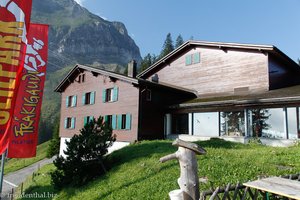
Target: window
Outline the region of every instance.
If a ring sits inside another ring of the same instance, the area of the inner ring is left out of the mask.
[[[200,63],[200,52],[197,52],[193,54],[186,55],[185,60],[185,65],[190,65],[198,63]]]
[[[103,89],[102,100],[104,102],[114,102],[118,100],[118,87],[114,87],[114,88]]]
[[[151,90],[147,89],[146,92],[146,99],[147,101],[151,101],[151,97],[152,93],[151,95]]]
[[[245,136],[245,128],[244,111],[234,111],[230,112],[222,112],[220,113],[221,121],[221,136]]]
[[[81,74],[80,76],[79,74],[77,81],[78,83],[85,82],[85,74]]]
[[[131,114],[121,114],[119,115],[118,116],[118,129],[123,130],[130,130],[131,128]]]
[[[77,103],[77,96],[75,95],[71,96],[67,96],[66,99],[66,107],[75,107]]]
[[[118,116],[114,115],[107,115],[104,117],[104,121],[109,125],[110,125],[113,130],[116,129],[116,117]]]
[[[95,103],[95,92],[87,92],[89,93],[84,93],[82,97],[82,104],[85,105],[90,105]]]
[[[74,129],[75,127],[75,118],[73,117],[68,117],[66,118],[65,119],[65,129]]]
[[[92,116],[88,116],[84,117],[84,126],[93,120],[95,118]]]

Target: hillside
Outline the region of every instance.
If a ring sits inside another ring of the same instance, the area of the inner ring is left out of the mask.
[[[55,191],[50,182],[49,172],[54,169],[53,165],[47,166],[40,171],[40,175],[29,179],[24,185],[27,194],[49,192],[58,195],[54,198],[58,200],[68,199],[72,200],[83,199],[90,200],[95,199],[108,200],[112,199],[116,200],[135,199],[168,199],[168,192],[175,189],[178,189],[177,180],[179,176],[179,166],[178,162],[174,160],[163,163],[158,162],[159,158],[168,154],[175,152],[177,149],[171,145],[171,141],[144,141],[139,143],[131,145],[113,153],[109,157],[110,165],[111,169],[107,174],[94,180],[89,184],[79,188],[67,187],[60,191]],[[229,183],[245,182],[256,179],[260,176],[284,175],[298,173],[300,170],[300,161],[296,155],[300,155],[300,148],[297,146],[286,148],[270,147],[254,144],[243,144],[228,142],[218,139],[213,139],[209,141],[196,142],[201,146],[206,149],[207,154],[202,156],[197,156],[198,162],[198,171],[199,177],[206,177],[209,181],[200,184],[200,190],[207,190],[211,187],[223,186]]]
[[[42,108],[42,115],[40,124],[39,141],[42,142],[48,140],[51,136],[54,123],[58,123],[60,104],[60,94],[52,92],[54,89],[71,68],[77,63],[84,64],[112,71],[123,72],[129,61],[133,59],[140,63],[141,59],[139,49],[133,40],[129,35],[124,24],[120,22],[112,22],[105,20],[98,16],[91,13],[86,9],[82,7],[73,0],[33,0],[32,14],[31,19],[32,23],[44,23],[50,25],[49,36],[49,48],[48,52],[49,56],[47,70],[45,89]]]

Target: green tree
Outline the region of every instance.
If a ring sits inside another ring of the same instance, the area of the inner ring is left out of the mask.
[[[160,54],[159,58],[161,58],[165,56],[174,50],[174,47],[172,38],[171,33],[168,33],[166,37],[165,42],[164,42],[162,50]]]
[[[57,122],[54,126],[53,133],[53,137],[51,141],[50,142],[49,146],[47,150],[47,157],[49,158],[59,154],[60,145],[59,130],[59,124],[58,120],[55,121]]]
[[[112,134],[112,130],[109,124],[105,123],[101,115],[97,120],[93,119],[82,128],[79,135],[74,135],[69,142],[66,142],[67,148],[64,152],[66,156],[65,158],[61,156],[54,160],[54,164],[57,169],[51,173],[52,184],[58,189],[64,186],[69,185],[79,186],[84,184],[98,176],[106,172],[105,165],[105,155],[108,151],[108,147],[112,145],[115,140],[115,136]]]
[[[297,59],[298,62],[298,65],[300,65],[300,59],[298,57],[298,61]]]
[[[181,34],[179,34],[176,40],[175,48],[177,48],[183,44],[184,42],[183,38],[182,38]]]
[[[144,71],[146,69],[156,62],[156,60],[157,60],[155,55],[153,54],[152,56],[149,52],[143,59],[141,62],[140,68],[140,72]]]

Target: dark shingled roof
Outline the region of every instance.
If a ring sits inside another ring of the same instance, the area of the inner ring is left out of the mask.
[[[243,95],[231,96],[206,97],[199,97],[195,99],[188,101],[178,105],[170,106],[174,109],[183,108],[190,109],[188,108],[209,109],[223,109],[236,107],[236,108],[259,107],[265,107],[288,106],[295,106],[300,105],[300,85],[289,87],[268,91],[263,93]]]

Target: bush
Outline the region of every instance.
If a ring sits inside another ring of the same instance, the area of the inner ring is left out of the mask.
[[[112,135],[112,130],[109,124],[103,122],[103,117],[100,116],[97,120],[93,119],[82,128],[79,135],[74,135],[69,142],[66,142],[67,148],[65,152],[66,158],[61,156],[54,160],[54,164],[57,169],[51,173],[52,184],[58,189],[62,187],[67,185],[80,186],[84,184],[105,172],[105,164],[104,156],[108,151],[108,147],[112,145],[115,140],[115,136]]]
[[[47,150],[47,157],[50,158],[54,156],[59,154],[60,145],[59,130],[59,123],[56,123],[55,127],[54,125],[53,136],[53,137],[50,142],[49,146]]]

